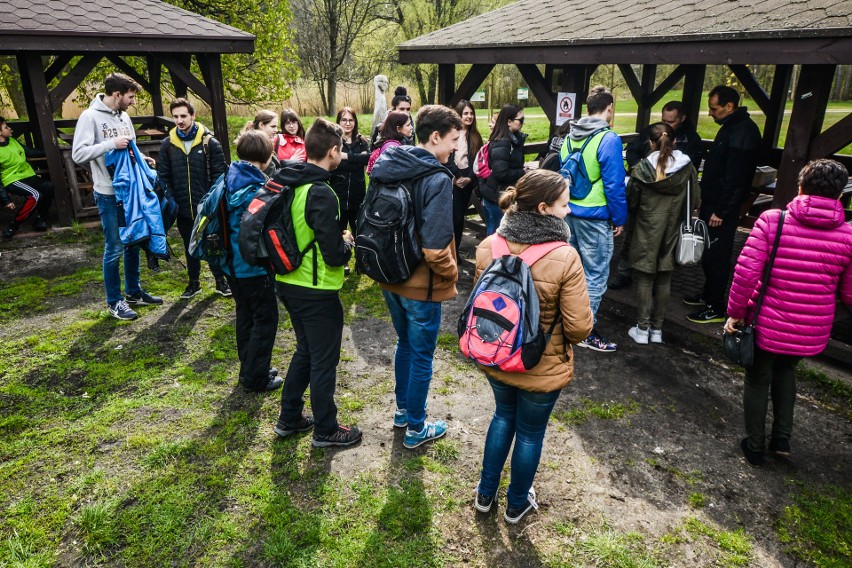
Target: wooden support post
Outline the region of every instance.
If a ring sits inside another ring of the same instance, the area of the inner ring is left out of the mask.
[[[34,98],[29,94],[33,92],[32,83],[26,69],[27,62],[21,54],[16,57],[21,82],[28,118],[30,135],[32,144],[39,148],[44,148],[44,142],[36,120],[37,114],[37,108]]]
[[[54,78],[56,78],[62,70],[71,60],[73,56],[66,54],[61,54],[56,56],[48,68],[45,72],[46,80],[49,84]]]
[[[226,162],[230,162],[230,148],[225,105],[224,86],[221,63],[221,56],[217,53],[196,55],[205,76],[210,78],[207,86],[210,96],[210,105],[212,113],[213,127],[216,138],[221,143],[224,153]]]
[[[637,100],[637,106],[636,132],[640,132],[649,125],[652,107],[651,97],[654,91],[656,76],[656,65],[647,63],[642,65],[641,98]]]
[[[795,95],[792,112],[780,165],[772,207],[781,208],[794,198],[797,192],[797,181],[799,172],[808,160],[811,145],[821,132],[836,66],[832,65],[814,65],[802,65]]]
[[[682,103],[687,119],[691,121],[693,125],[697,125],[703,96],[703,86],[706,69],[706,65],[686,65]]]
[[[518,64],[517,66],[522,76],[535,96],[551,123],[554,123],[556,118],[556,97],[535,64]]]
[[[809,160],[829,157],[851,143],[852,143],[852,114],[849,114],[820,134],[811,143],[808,155]]]
[[[639,102],[642,96],[642,89],[641,84],[634,71],[631,65],[627,64],[618,64],[618,67],[630,91],[637,103]]]
[[[448,106],[454,107],[460,100],[469,100],[486,79],[494,67],[494,64],[473,64],[456,91],[449,100]]]
[[[159,59],[153,56],[147,56],[148,71],[150,87],[149,92],[152,102],[153,114],[156,116],[164,116],[164,110],[162,92],[162,65]]]
[[[575,64],[563,66],[562,80],[560,86],[560,92],[576,93],[576,101],[574,113],[574,120],[579,119],[582,115],[582,111],[588,94],[591,75],[597,66],[589,65]]]
[[[787,96],[792,76],[793,64],[775,65],[775,71],[771,88],[762,141],[761,163],[770,164],[770,151],[777,146],[787,100]]]
[[[60,151],[55,127],[53,121],[53,108],[45,74],[42,65],[41,56],[35,53],[28,52],[18,56],[19,69],[23,84],[29,87],[29,92],[25,91],[25,95],[32,96],[34,112],[29,118],[39,133],[46,156],[48,168],[55,190],[55,202],[60,224],[69,226],[74,217],[73,207],[65,170]]]
[[[174,54],[174,56],[169,58],[173,65],[170,65],[163,57],[161,60],[168,69],[170,74],[174,89],[176,98],[186,98],[188,91],[188,85],[184,81],[181,74],[177,73],[172,67],[176,64],[182,66],[188,71],[191,66],[191,55],[178,54]]]
[[[686,70],[685,65],[679,65],[673,72],[654,89],[649,98],[649,106],[653,107],[655,105],[684,77]]]
[[[449,104],[455,92],[455,64],[438,64],[438,81],[437,92],[438,104],[445,105]]]

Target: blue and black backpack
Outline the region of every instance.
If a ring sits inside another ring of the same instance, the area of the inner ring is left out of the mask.
[[[570,198],[573,200],[581,200],[586,198],[591,191],[593,186],[602,178],[600,177],[594,180],[590,180],[583,158],[583,153],[588,144],[599,134],[610,131],[610,127],[605,127],[595,131],[587,137],[581,147],[576,150],[572,150],[570,138],[566,136],[564,143],[569,151],[568,155],[562,162],[559,172],[563,177],[569,181]]]

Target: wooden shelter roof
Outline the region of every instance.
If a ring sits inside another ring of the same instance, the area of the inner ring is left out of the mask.
[[[852,0],[683,0],[676,4],[650,0],[574,0],[523,0],[403,43],[398,47],[402,63],[505,63],[500,54],[511,50],[513,63],[544,63],[570,60],[600,63],[760,63],[790,63],[793,56],[796,63],[852,63]]]
[[[69,51],[78,52],[151,53],[156,52],[227,53],[238,52],[251,53],[254,48],[254,36],[238,29],[157,0],[53,0],[3,0],[0,12],[0,52],[40,51],[45,53]]]

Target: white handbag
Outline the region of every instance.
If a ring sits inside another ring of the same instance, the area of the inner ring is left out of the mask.
[[[693,266],[700,262],[704,252],[709,248],[710,242],[707,224],[701,219],[692,219],[691,188],[691,179],[687,185],[686,208],[684,221],[681,223],[677,245],[675,252],[675,262],[681,266]]]

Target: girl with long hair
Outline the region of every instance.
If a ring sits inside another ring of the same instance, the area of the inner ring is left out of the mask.
[[[355,225],[360,208],[366,194],[366,189],[364,172],[369,158],[369,141],[359,133],[357,116],[351,107],[343,107],[337,112],[336,122],[340,125],[343,132],[343,137],[342,159],[339,166],[333,173],[330,181],[332,188],[337,195],[340,203],[340,210],[339,225],[341,232],[349,226],[354,236],[356,232]]]
[[[241,134],[255,130],[261,131],[267,135],[274,145],[278,135],[278,116],[274,111],[263,109],[257,112],[253,120],[247,122],[241,131]],[[273,151],[270,163],[263,172],[268,176],[273,175],[280,167],[280,161]]]
[[[454,107],[462,120],[462,127],[455,151],[446,167],[454,174],[453,191],[453,222],[455,238],[456,251],[457,253],[462,239],[465,216],[469,206],[472,194],[478,184],[478,179],[473,172],[473,168],[477,153],[484,143],[477,126],[475,111],[470,101],[462,100]]]
[[[370,173],[375,162],[378,158],[387,148],[406,144],[410,140],[413,133],[413,121],[411,117],[408,113],[400,111],[391,111],[383,123],[379,131],[381,143],[381,145],[374,149],[369,158],[366,171]]]
[[[297,113],[292,109],[283,109],[280,116],[281,131],[276,139],[274,147],[274,153],[281,162],[289,160],[292,161],[306,161],[307,157],[304,144],[305,129]]]
[[[515,105],[508,104],[503,106],[496,119],[489,141],[489,163],[492,173],[480,186],[480,193],[483,199],[483,207],[486,213],[486,235],[493,234],[499,225],[503,215],[498,203],[501,194],[506,188],[515,184],[524,174],[524,145],[528,134],[521,132],[525,119],[523,109]]]

